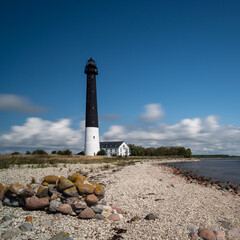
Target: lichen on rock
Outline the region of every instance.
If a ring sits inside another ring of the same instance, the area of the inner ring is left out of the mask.
[[[89,184],[85,184],[81,183],[77,185],[77,187],[79,194],[84,194],[86,195],[94,193],[95,187],[95,186]]]
[[[63,191],[66,189],[74,186],[74,183],[68,179],[62,176],[61,176],[58,182],[57,187],[58,191],[62,192]]]
[[[54,175],[49,175],[44,177],[44,181],[42,182],[45,182],[49,184],[55,184],[59,179],[59,177]]]

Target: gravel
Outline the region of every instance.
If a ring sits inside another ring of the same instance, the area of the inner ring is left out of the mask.
[[[104,184],[106,188],[105,200],[114,206],[119,207],[125,211],[121,220],[112,222],[108,220],[100,221],[96,219],[86,220],[78,219],[77,217],[58,214],[48,214],[43,211],[30,211],[19,208],[7,207],[0,204],[0,233],[6,236],[8,231],[14,235],[13,239],[48,239],[62,231],[67,232],[73,240],[92,239],[102,239],[106,240],[123,238],[124,239],[161,239],[182,240],[189,239],[189,229],[209,227],[214,227],[227,234],[228,229],[223,226],[230,226],[236,229],[240,229],[240,219],[235,215],[236,211],[240,206],[240,199],[212,188],[207,188],[194,183],[187,183],[184,179],[179,176],[175,176],[169,168],[156,164],[158,161],[144,161],[131,166],[119,167],[105,171],[96,172],[94,169],[99,169],[100,165],[94,164],[90,165],[72,164],[66,164],[66,167],[32,168],[13,168],[0,170],[0,182],[4,185],[18,182],[25,185],[31,182],[33,176],[39,184],[44,176],[52,174],[59,176],[67,176],[79,170],[91,172],[88,176]],[[22,232],[16,231],[25,221],[28,215],[33,216],[32,231]],[[150,221],[144,219],[150,212],[158,218]],[[2,220],[5,216],[16,216],[6,221]],[[130,221],[137,216],[141,219],[137,221]]]

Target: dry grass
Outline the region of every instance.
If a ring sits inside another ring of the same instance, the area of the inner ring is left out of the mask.
[[[112,157],[102,156],[96,156],[88,157],[90,156],[73,155],[69,156],[53,154],[41,154],[39,155],[35,154],[33,155],[0,155],[0,169],[7,168],[11,166],[18,165],[27,165],[25,164],[37,165],[46,167],[50,165],[51,166],[55,166],[59,163],[74,164],[78,163],[82,164],[105,163],[114,163],[120,166],[123,165],[128,165],[128,162],[139,160],[160,160],[173,159],[171,158],[162,156],[162,157],[157,156],[153,157],[145,156],[130,156],[126,157],[116,156]]]
[[[0,169],[3,168],[7,168],[13,165],[38,164],[38,165],[43,164],[49,164],[53,165],[59,163],[80,163],[84,164],[93,163],[107,163],[113,161],[113,158],[109,158],[104,156],[96,156],[92,157],[84,156],[80,156],[76,155],[70,156],[55,155],[53,154],[49,155],[45,154],[39,155],[36,154],[32,155],[4,155],[0,156]]]

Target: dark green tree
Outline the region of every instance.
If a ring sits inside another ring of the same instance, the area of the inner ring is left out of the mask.
[[[131,156],[145,156],[145,149],[141,146],[136,146],[133,144],[129,144],[128,146],[130,150]]]
[[[184,157],[189,158],[191,158],[192,154],[191,150],[192,149],[188,148],[187,147],[185,155],[184,156]]]

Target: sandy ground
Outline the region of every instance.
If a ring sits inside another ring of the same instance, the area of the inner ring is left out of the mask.
[[[67,176],[77,171],[86,172],[97,181],[106,185],[106,194],[104,199],[109,203],[119,207],[126,211],[124,218],[117,222],[91,220],[87,221],[70,216],[48,215],[44,212],[36,211],[24,211],[20,208],[0,207],[0,219],[9,214],[13,214],[17,216],[12,225],[0,224],[0,232],[5,232],[14,227],[18,226],[25,221],[26,215],[30,215],[34,216],[34,231],[23,233],[12,239],[49,239],[52,235],[61,231],[67,231],[73,239],[121,239],[116,237],[117,229],[123,229],[122,233],[118,234],[124,239],[162,239],[181,240],[188,239],[189,228],[196,227],[215,227],[226,233],[226,239],[230,239],[227,234],[229,229],[234,228],[240,229],[240,218],[237,212],[240,211],[240,199],[233,196],[228,193],[222,192],[213,188],[207,188],[194,183],[187,183],[184,179],[179,176],[175,176],[169,168],[159,165],[157,161],[143,161],[131,166],[120,167],[116,167],[105,170],[101,170],[102,165],[95,164],[91,165],[71,164],[39,169],[31,168],[16,168],[0,170],[0,182],[4,185],[18,182],[24,184],[30,183],[33,177],[36,181],[40,183],[43,177],[50,174],[54,174],[60,176]],[[155,220],[145,220],[144,218],[148,213],[153,213],[159,218]],[[140,221],[129,222],[135,216],[140,216]]]

